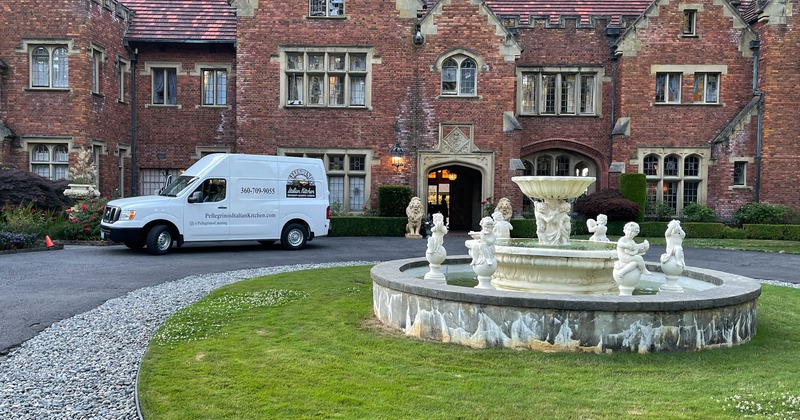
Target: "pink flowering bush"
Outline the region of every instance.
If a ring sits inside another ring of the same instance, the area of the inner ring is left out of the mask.
[[[67,228],[63,239],[76,240],[100,240],[100,225],[104,209],[108,199],[104,198],[98,198],[96,199],[79,201],[76,205],[66,211],[68,218]]]

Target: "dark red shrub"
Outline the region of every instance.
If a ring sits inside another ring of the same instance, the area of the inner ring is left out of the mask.
[[[604,189],[579,198],[575,201],[573,209],[577,213],[587,218],[596,218],[598,214],[605,214],[609,221],[634,221],[638,217],[639,211],[639,205],[632,201],[625,199],[619,191],[614,189]]]

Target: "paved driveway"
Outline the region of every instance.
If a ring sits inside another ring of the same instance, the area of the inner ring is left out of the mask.
[[[381,261],[424,256],[426,241],[401,238],[322,237],[310,242],[307,249],[299,251],[286,251],[275,245],[266,247],[247,242],[221,246],[217,244],[188,245],[165,256],[151,256],[142,251],[132,251],[123,246],[82,246],[66,245],[64,250],[0,255],[0,355],[34,336],[53,323],[92,309],[106,301],[137,289],[193,275],[260,267],[327,262],[358,261]],[[686,249],[687,265],[730,272],[754,278],[800,283],[800,255],[696,249]],[[462,243],[468,236],[455,234],[445,237],[445,245],[450,255],[463,255],[467,253]],[[665,248],[653,246],[645,257],[649,261],[656,261]]]

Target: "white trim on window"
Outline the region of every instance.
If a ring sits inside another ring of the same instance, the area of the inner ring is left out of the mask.
[[[665,203],[671,206],[675,212],[675,216],[681,216],[683,208],[689,204],[695,203],[702,204],[706,203],[710,149],[706,148],[677,148],[665,147],[649,148],[645,147],[637,149],[638,159],[633,160],[629,163],[639,166],[639,173],[646,174],[647,184],[647,199],[649,203]]]
[[[354,48],[334,47],[328,48],[310,47],[280,48],[281,84],[280,92],[281,98],[281,107],[290,108],[361,108],[372,109],[371,104],[372,70],[374,52],[373,48]]]
[[[594,116],[601,115],[602,93],[601,83],[604,76],[603,67],[521,67],[516,70],[517,84],[517,111],[519,115],[544,116]]]

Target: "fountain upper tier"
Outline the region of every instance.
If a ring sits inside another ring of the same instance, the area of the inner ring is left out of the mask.
[[[585,192],[588,186],[595,182],[596,177],[577,177],[555,176],[516,176],[511,179],[517,184],[524,194],[531,198],[535,198],[547,200],[563,200],[576,198]]]

